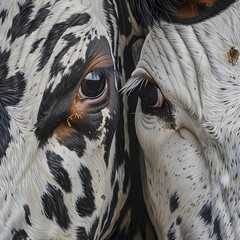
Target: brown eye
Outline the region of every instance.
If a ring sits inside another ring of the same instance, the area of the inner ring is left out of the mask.
[[[146,82],[148,83],[142,86],[141,87],[139,91],[139,96],[141,100],[142,104],[143,105],[150,108],[154,108],[161,107],[163,103],[163,96],[159,89],[156,85],[149,82]]]
[[[106,76],[98,70],[94,70],[86,75],[83,80],[79,89],[79,94],[81,99],[90,98],[98,98],[106,91],[107,83]]]

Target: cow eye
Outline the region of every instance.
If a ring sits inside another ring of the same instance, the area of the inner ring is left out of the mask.
[[[140,87],[139,92],[139,96],[141,100],[143,106],[144,105],[145,107],[154,108],[161,107],[163,103],[163,96],[159,88],[154,84],[150,82],[147,82],[146,84]]]
[[[82,99],[89,98],[99,98],[106,90],[107,82],[105,74],[103,73],[99,70],[93,70],[93,71],[87,74],[82,81],[81,85],[79,89],[80,98]]]

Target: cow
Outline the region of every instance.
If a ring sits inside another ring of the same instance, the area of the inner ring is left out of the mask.
[[[128,1],[90,0],[1,0],[0,5],[0,239],[6,240],[69,239],[93,240],[102,239],[156,239],[146,212],[141,191],[135,191],[134,183],[138,183],[139,175],[135,167],[136,178],[131,176],[132,163],[130,155],[127,116],[123,107],[127,108],[126,96],[121,97],[118,91],[126,76],[130,75],[137,60],[139,50],[143,41],[144,35],[131,14]],[[120,71],[123,75],[123,80],[119,76]]]
[[[135,122],[137,135],[141,146],[141,162],[143,190],[148,211],[159,240],[196,240],[214,240],[236,240],[240,239],[240,136],[240,66],[239,62],[240,36],[240,1],[225,0],[173,1],[152,0],[146,1],[132,1],[139,24],[146,27],[149,32],[142,47],[140,59],[131,79],[127,83],[124,89],[130,92],[136,89],[138,91],[139,99],[135,114]]]

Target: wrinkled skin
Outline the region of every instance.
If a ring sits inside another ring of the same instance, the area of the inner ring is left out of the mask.
[[[86,0],[60,1],[25,1],[0,1],[0,142],[0,239],[107,239],[113,230],[127,197],[130,183],[125,160],[128,153],[123,154],[124,144],[123,130],[118,125],[120,112],[118,88],[119,83],[116,76],[118,53],[118,33],[116,7],[113,1]],[[86,79],[99,80],[93,90]]]
[[[137,135],[142,149],[142,169],[145,198],[148,210],[158,235],[158,239],[178,239],[191,240],[200,239],[235,240],[240,239],[240,189],[239,180],[240,146],[240,66],[239,61],[234,66],[228,59],[228,53],[231,47],[240,48],[240,2],[238,1],[217,15],[202,22],[186,26],[168,23],[162,21],[154,25],[150,31],[144,43],[139,63],[131,81],[127,86],[130,90],[136,86],[142,86],[135,118]],[[155,107],[146,100],[151,94],[156,96],[158,91],[151,93],[143,86],[146,79],[159,87],[160,91]]]

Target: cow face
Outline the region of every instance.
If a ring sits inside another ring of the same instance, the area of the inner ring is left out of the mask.
[[[127,188],[122,189],[125,177],[122,155],[115,155],[122,143],[116,140],[119,111],[115,65],[116,49],[116,14],[114,4],[107,1],[36,1],[32,0],[22,1],[1,1],[0,6],[0,130],[0,233],[2,239],[88,239],[105,239],[113,227],[127,195]]]
[[[139,101],[136,111],[135,121],[137,134],[142,150],[142,169],[145,198],[146,203],[158,235],[158,239],[239,239],[240,235],[239,171],[240,141],[239,105],[240,93],[240,66],[238,60],[238,49],[240,48],[239,27],[240,2],[238,1],[218,15],[203,22],[186,26],[168,23],[161,21],[152,28],[144,43],[139,63],[127,87],[131,89],[135,87],[139,87]]]

